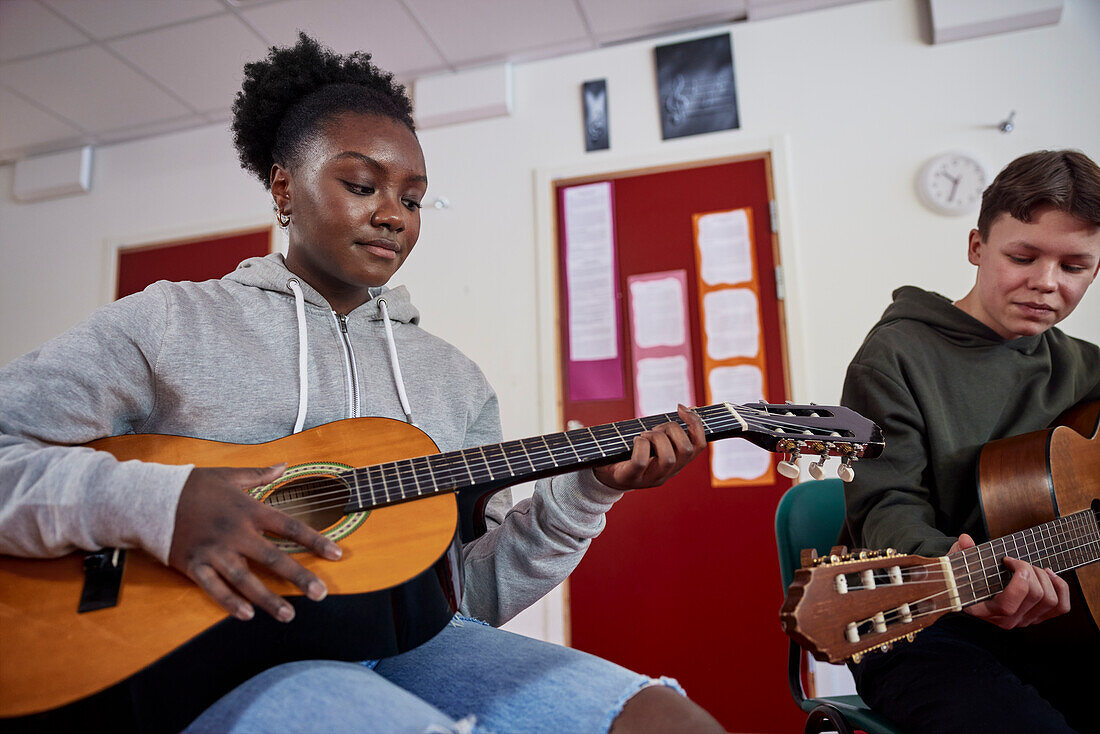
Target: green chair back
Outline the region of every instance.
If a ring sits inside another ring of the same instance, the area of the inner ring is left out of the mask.
[[[801,550],[815,548],[819,555],[825,555],[836,543],[845,519],[843,483],[839,478],[818,480],[811,480],[794,485],[781,498],[776,511],[776,537],[783,588],[788,588],[797,569],[801,567]],[[792,695],[799,706],[809,714],[806,731],[820,731],[831,722],[842,733],[860,730],[873,734],[904,734],[893,723],[869,709],[859,697],[852,695],[806,698],[803,693],[799,676],[802,652],[792,640],[788,662],[788,674]]]

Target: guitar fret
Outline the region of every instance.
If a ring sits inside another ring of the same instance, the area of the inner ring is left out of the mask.
[[[1039,546],[1037,555],[1035,556],[1034,561],[1040,563],[1051,560],[1053,554],[1056,546],[1052,539],[1047,524],[1039,527],[1037,533]]]
[[[1052,526],[1057,524],[1057,522],[1041,526],[1040,534],[1045,544],[1042,549],[1043,552],[1035,559],[1038,565],[1057,567],[1061,567],[1061,554],[1058,541],[1051,532]]]
[[[521,474],[533,473],[535,468],[528,455],[521,441],[510,441],[502,444],[502,448],[508,460],[510,466],[516,471]]]
[[[437,454],[428,458],[432,473],[441,488],[452,489],[457,488],[460,484],[456,475],[454,456],[450,454]]]
[[[560,454],[563,461],[569,461],[569,454],[572,453],[572,459],[579,462],[581,458],[572,445],[567,434],[562,434],[558,433],[543,437],[554,456],[555,452]]]
[[[378,465],[369,468],[368,473],[368,483],[370,487],[370,505],[373,506],[379,504],[378,490],[383,484],[382,474],[384,465]]]
[[[351,474],[351,480],[354,484],[355,500],[361,508],[363,503],[362,498],[360,480],[360,473],[354,470]]]
[[[399,485],[400,481],[398,472],[398,468],[395,463],[383,464],[382,479],[383,477],[383,489],[386,503],[393,500],[393,494],[391,487]]]
[[[484,448],[480,446],[472,450],[477,452],[476,463],[474,468],[479,474],[484,474],[484,478],[476,481],[474,483],[489,481],[493,479],[492,472]]]
[[[541,440],[546,449],[549,459],[556,468],[559,464],[554,456],[553,450],[550,445],[548,441],[546,436],[542,436]]]
[[[540,437],[525,438],[521,442],[524,446],[528,456],[537,472],[550,468],[547,459],[548,448]]]
[[[484,453],[489,471],[490,475],[494,480],[498,478],[497,473],[491,468],[503,461],[503,466],[500,477],[505,473],[509,476],[516,476],[501,445],[494,445],[486,446]]]
[[[628,440],[622,433],[619,429],[619,424],[615,423],[610,425],[615,431],[617,435],[622,442],[625,448],[629,449],[632,445],[632,438]]]
[[[413,477],[416,487],[416,492],[417,496],[422,496],[426,494],[420,480],[420,476],[426,468],[430,472],[430,468],[423,456],[418,458],[414,458],[411,462],[413,469]],[[425,466],[417,468],[417,461]]]
[[[964,589],[958,588],[965,582],[961,580],[964,573],[968,574],[966,567],[965,553],[962,553],[957,556],[950,559],[951,570],[956,580],[956,586],[960,592],[960,597]],[[973,590],[970,591],[971,597],[968,599],[964,599],[964,603],[971,601],[973,598]]]
[[[971,601],[978,599],[978,593],[974,583],[974,577],[969,565],[969,553],[964,551],[961,555],[966,570],[967,578],[967,582],[970,588]]]
[[[599,459],[603,457],[603,453],[600,449],[596,437],[590,428],[586,428],[570,430],[564,434],[581,462],[586,462]]]

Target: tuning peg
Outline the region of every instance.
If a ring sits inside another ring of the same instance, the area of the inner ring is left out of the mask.
[[[817,461],[810,464],[808,470],[811,477],[816,480],[823,479],[825,476],[824,465],[828,455],[827,453],[822,453]]]
[[[854,469],[852,466],[853,457],[849,456],[845,456],[842,460],[841,464],[838,468],[837,473],[839,478],[845,483],[850,482],[854,479]]]
[[[800,474],[800,470],[798,466],[798,461],[801,454],[796,450],[778,463],[777,470],[782,476],[792,479],[797,478]]]

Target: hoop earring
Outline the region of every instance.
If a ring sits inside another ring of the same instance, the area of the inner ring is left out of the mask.
[[[285,229],[289,226],[291,219],[290,214],[284,214],[276,202],[273,201],[273,207],[276,219],[281,228]]]

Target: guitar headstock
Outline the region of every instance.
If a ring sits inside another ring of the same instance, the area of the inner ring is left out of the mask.
[[[803,455],[817,458],[809,467],[810,475],[816,480],[824,477],[824,462],[830,455],[842,458],[837,474],[843,481],[850,481],[854,475],[851,463],[858,459],[873,458],[881,454],[884,444],[883,432],[876,424],[850,409],[840,406],[751,403],[737,407],[748,426],[738,435],[770,451],[785,454],[784,460],[779,462],[778,471],[784,476],[794,478],[799,475],[798,460]]]
[[[819,660],[836,663],[851,659],[857,661],[866,652],[877,649],[887,649],[898,640],[912,640],[914,634],[950,611],[949,586],[939,559],[897,554],[891,549],[847,554],[844,548],[837,548],[828,557],[818,558],[815,551],[803,551],[803,568],[797,570],[780,613],[781,624],[785,632]]]

